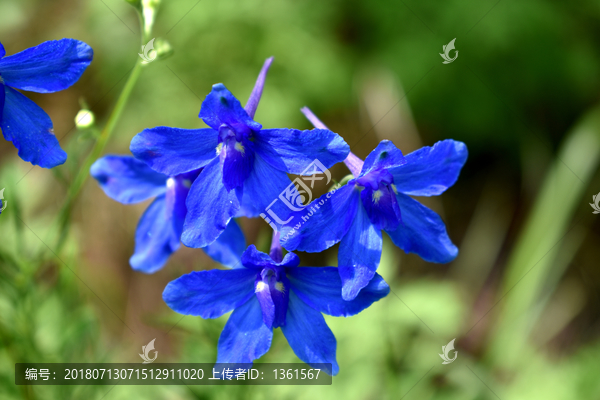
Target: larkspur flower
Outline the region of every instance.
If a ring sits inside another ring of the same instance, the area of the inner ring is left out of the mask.
[[[349,147],[340,136],[326,129],[301,130],[289,129],[263,129],[253,118],[261,96],[267,72],[272,62],[270,57],[265,62],[245,108],[240,103],[222,84],[214,85],[202,104],[199,116],[210,128],[188,130],[166,127],[159,127],[145,130],[133,138],[130,149],[135,156],[157,171],[171,176],[180,174],[196,169],[205,168],[191,187],[187,202],[188,210],[182,240],[185,245],[191,247],[203,247],[212,243],[226,227],[229,220],[237,216],[256,217],[267,208],[290,183],[287,174],[302,174],[304,169],[316,158],[327,168],[345,159],[349,151]]]
[[[266,353],[270,348],[274,328],[281,328],[295,354],[303,361],[311,365],[319,363],[329,363],[333,366],[326,373],[336,375],[339,369],[336,359],[337,343],[322,314],[334,316],[353,316],[389,294],[389,285],[377,274],[353,301],[344,301],[341,297],[341,280],[335,267],[299,267],[299,257],[293,253],[288,253],[283,259],[281,249],[276,244],[269,255],[258,251],[254,245],[249,246],[242,256],[242,268],[226,270],[194,271],[169,283],[163,292],[163,298],[169,307],[180,314],[198,316],[205,318],[216,318],[233,310],[219,338],[217,363],[238,364],[251,363]],[[279,241],[278,233],[274,238]]]
[[[73,39],[64,39],[56,41],[48,41],[13,55],[5,57],[5,49],[0,42],[0,128],[5,139],[12,142],[17,149],[19,157],[25,161],[46,168],[52,168],[65,162],[67,157],[66,153],[61,149],[54,133],[51,119],[41,108],[15,89],[43,93],[50,93],[63,90],[76,83],[94,57],[90,45]]]
[[[306,207],[311,210],[308,216],[304,210],[293,214],[293,219],[281,229],[282,245],[289,251],[297,250],[311,252],[320,252],[339,242],[338,267],[343,286],[342,295],[345,300],[354,299],[373,277],[380,261],[382,248],[382,230],[388,234],[395,245],[408,253],[415,253],[428,262],[445,263],[452,261],[459,251],[449,238],[444,223],[436,213],[409,196],[437,196],[455,183],[468,155],[465,143],[452,140],[439,141],[432,147],[424,147],[404,157],[391,141],[384,140],[369,155],[364,162],[351,153],[345,162],[355,177],[327,198],[323,196],[311,204],[324,204],[319,207]],[[323,128],[324,124],[306,108],[302,110],[315,126]]]
[[[180,240],[187,211],[185,201],[192,183],[201,172],[197,170],[170,177],[153,170],[143,162],[131,156],[122,156],[110,155],[97,160],[90,169],[91,175],[96,179],[103,190],[109,197],[124,204],[137,203],[151,198],[155,198],[140,220],[137,229],[135,251],[130,260],[130,264],[134,270],[146,273],[152,273],[162,268],[169,258],[180,246]],[[240,263],[240,257],[246,247],[244,234],[233,219],[216,241],[203,249],[210,257],[224,265],[232,267]]]

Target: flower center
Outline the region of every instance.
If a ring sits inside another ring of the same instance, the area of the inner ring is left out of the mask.
[[[269,266],[262,269],[258,275],[255,284],[255,294],[259,301],[262,311],[264,323],[270,328],[275,328],[284,325],[287,311],[289,296],[289,282],[282,267],[278,266]]]
[[[356,180],[356,184],[363,187],[368,188],[375,191],[379,189],[382,184],[386,186],[389,185],[393,185],[393,177],[391,173],[384,169],[379,170],[375,170],[368,173],[364,176]]]

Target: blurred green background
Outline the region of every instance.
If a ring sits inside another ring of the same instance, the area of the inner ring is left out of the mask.
[[[589,204],[600,189],[600,3],[596,1],[419,1],[163,0],[152,36],[166,39],[176,51],[172,57],[145,66],[106,151],[126,154],[132,137],[145,128],[163,125],[194,129],[204,125],[197,117],[202,100],[214,83],[223,82],[241,100],[246,101],[264,59],[276,56],[255,119],[266,127],[310,128],[299,109],[307,105],[333,130],[342,135],[357,155],[364,158],[382,139],[391,139],[405,154],[448,137],[466,142],[471,155],[457,184],[440,197],[422,200],[444,218],[451,238],[460,248],[458,259],[447,265],[429,264],[394,247],[386,237],[380,271],[394,292],[355,318],[326,318],[337,338],[340,372],[330,387],[214,387],[210,386],[18,387],[13,384],[15,362],[139,362],[140,348],[154,338],[161,362],[214,362],[218,337],[227,317],[211,320],[176,315],[161,300],[162,289],[170,281],[190,271],[217,267],[201,250],[182,248],[162,271],[150,276],[130,271],[136,223],[148,203],[126,207],[111,200],[89,179],[71,210],[67,245],[57,250],[57,213],[65,202],[70,185],[111,112],[140,51],[140,29],[135,10],[123,0],[0,0],[0,39],[9,55],[47,40],[71,37],[88,42],[95,51],[94,61],[77,85],[57,94],[27,94],[51,115],[56,133],[70,156],[66,164],[49,172],[20,161],[12,144],[0,139],[0,184],[9,205],[0,217],[0,398],[5,399],[388,399],[600,399],[598,364],[600,357],[600,223]],[[249,242],[267,250],[270,229],[262,220],[240,220]],[[259,362],[299,362],[278,329],[271,350]],[[336,265],[336,247],[321,254],[300,254],[303,265]],[[76,130],[73,119],[84,104],[96,114],[97,128]],[[457,361],[444,366],[438,352],[456,337]],[[442,47],[455,37],[459,56],[452,64],[442,64]],[[337,180],[348,173],[341,164],[332,169]]]

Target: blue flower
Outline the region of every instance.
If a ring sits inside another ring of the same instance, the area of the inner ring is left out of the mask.
[[[130,156],[113,156],[102,157],[92,165],[90,172],[110,198],[124,204],[137,203],[151,198],[155,198],[141,218],[137,228],[135,252],[130,259],[130,264],[134,270],[146,273],[152,273],[162,268],[172,253],[180,247],[180,241],[184,221],[187,211],[185,202],[191,185],[200,173],[199,169],[170,177],[153,170],[144,163]],[[216,241],[203,249],[213,259],[231,268],[240,263],[240,257],[246,246],[244,234],[233,219]]]
[[[5,139],[12,142],[17,149],[20,159],[45,168],[52,168],[65,162],[67,157],[66,153],[61,149],[54,133],[51,119],[42,109],[15,89],[44,93],[51,93],[66,89],[77,81],[92,60],[93,52],[88,44],[72,39],[64,39],[56,41],[48,41],[5,58],[5,49],[0,42],[0,127]]]
[[[437,196],[455,183],[467,158],[467,149],[464,143],[452,140],[445,140],[437,143],[432,147],[424,147],[404,157],[391,141],[384,140],[369,155],[364,162],[351,153],[346,161],[355,177],[342,187],[319,198],[304,210],[293,214],[293,219],[281,229],[281,245],[291,251],[321,252],[339,242],[338,267],[343,286],[342,295],[345,300],[353,300],[370,281],[379,265],[382,248],[382,229],[390,236],[394,244],[408,253],[415,253],[428,262],[445,263],[452,261],[458,255],[458,250],[448,237],[444,223],[437,214],[409,196]],[[316,127],[323,124],[305,109]]]
[[[219,339],[217,363],[251,363],[266,353],[270,348],[274,328],[280,327],[296,355],[310,365],[316,363],[332,363],[332,368],[327,373],[335,375],[339,369],[336,359],[336,339],[324,320],[322,313],[333,316],[349,316],[357,314],[388,294],[390,288],[380,276],[376,275],[353,301],[343,301],[340,295],[341,281],[335,267],[298,267],[299,257],[291,252],[283,258],[259,252],[252,244],[242,255],[242,268],[227,270],[195,271],[170,282],[164,290],[163,297],[168,306],[178,313],[206,318],[216,318],[233,310]]]
[[[145,130],[133,138],[130,149],[137,159],[144,160],[154,170],[172,176],[201,168],[204,170],[191,187],[187,202],[188,210],[182,240],[185,245],[191,247],[204,247],[213,242],[225,228],[230,219],[237,216],[256,217],[268,207],[290,184],[287,174],[302,174],[304,169],[316,158],[327,168],[345,159],[349,151],[348,145],[337,134],[325,129],[316,129],[303,131],[291,129],[265,129],[253,119],[263,88],[267,72],[272,61],[271,57],[265,62],[245,109],[223,84],[215,84],[203,102],[199,116],[211,128],[187,130],[167,127],[159,127]]]

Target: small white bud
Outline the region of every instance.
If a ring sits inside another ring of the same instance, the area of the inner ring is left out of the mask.
[[[86,109],[81,109],[77,114],[75,118],[75,123],[78,129],[85,129],[89,128],[94,125],[95,121],[95,119],[94,115],[91,111]]]

